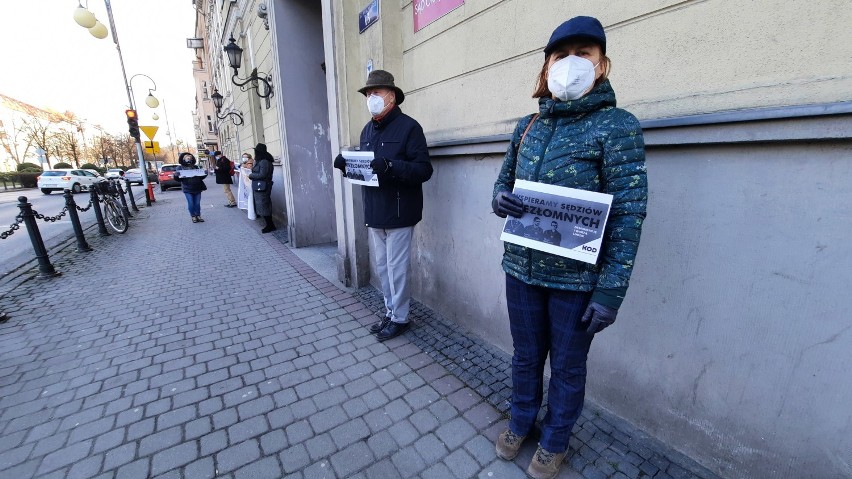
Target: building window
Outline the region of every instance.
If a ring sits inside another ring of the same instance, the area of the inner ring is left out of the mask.
[[[209,96],[208,85],[206,81],[202,81],[202,87],[203,99],[209,99]]]
[[[207,115],[208,132],[212,132],[211,133],[215,132],[215,127],[213,119],[211,115]]]

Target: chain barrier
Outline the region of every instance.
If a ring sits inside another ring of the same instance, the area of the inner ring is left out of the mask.
[[[64,217],[67,212],[67,206],[65,206],[59,214],[53,217],[45,216],[39,213],[35,210],[33,210],[33,214],[35,218],[40,219],[46,222],[52,222],[59,221],[63,217]]]
[[[90,198],[88,205],[85,207],[81,207],[78,205],[76,205],[76,209],[80,212],[85,212],[89,210],[93,205],[93,203],[91,199]]]
[[[20,228],[20,224],[23,222],[23,218],[20,214],[16,216],[16,222],[11,225],[9,231],[0,232],[0,239],[5,239],[11,236],[14,232]]]

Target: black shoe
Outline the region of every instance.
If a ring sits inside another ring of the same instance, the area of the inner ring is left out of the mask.
[[[199,216],[196,217],[198,223],[199,222],[204,222],[204,219],[203,219]]]
[[[391,321],[389,324],[376,335],[377,340],[381,342],[391,339],[398,336],[406,331],[410,328],[411,322],[399,323]]]
[[[385,318],[373,324],[369,327],[369,331],[373,334],[377,334],[383,330],[391,321],[391,318],[387,317],[383,317]]]
[[[225,204],[224,207],[226,207],[231,208],[237,206],[235,205],[229,204]]]
[[[263,234],[268,233],[276,230],[277,228],[274,226],[265,226],[261,231]]]

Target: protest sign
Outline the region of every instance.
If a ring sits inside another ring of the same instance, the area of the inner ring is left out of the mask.
[[[248,219],[254,220],[256,217],[254,207],[253,197],[251,187],[251,179],[249,179],[250,169],[241,166],[238,183],[239,183],[237,200],[238,200],[237,208],[247,210]]]
[[[612,200],[612,195],[521,180],[516,180],[513,193],[524,202],[524,215],[520,218],[507,217],[500,240],[592,264],[596,263],[601,248],[603,235]]]
[[[184,169],[178,170],[179,173],[179,177],[183,178],[198,177],[202,177],[207,175],[206,170],[199,168],[194,169]]]
[[[375,158],[373,152],[349,151],[340,152],[346,161],[346,171],[345,176],[351,183],[360,185],[378,187],[379,185],[378,175],[374,174],[370,165],[371,161]]]

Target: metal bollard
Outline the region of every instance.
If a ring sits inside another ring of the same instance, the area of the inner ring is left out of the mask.
[[[53,277],[62,274],[57,272],[51,263],[42,238],[39,231],[35,215],[32,209],[32,204],[28,203],[26,196],[18,196],[20,210],[23,221],[27,228],[39,265],[39,277],[44,278]]]
[[[107,229],[104,220],[103,215],[97,193],[93,188],[91,191],[91,200],[95,211],[96,219],[98,226],[100,236],[107,236],[111,235]]]
[[[127,194],[133,211],[138,212],[139,210],[135,202],[135,199],[132,192],[131,185],[130,181],[127,179],[125,179],[127,190]]]
[[[75,200],[71,191],[65,188],[64,194],[67,210],[75,233],[77,244],[77,251],[93,251],[86,241],[80,221]]]
[[[116,190],[118,190],[114,192],[119,196],[122,207],[123,214],[128,221],[132,216],[128,208],[126,199],[120,183],[116,182],[114,185]]]

